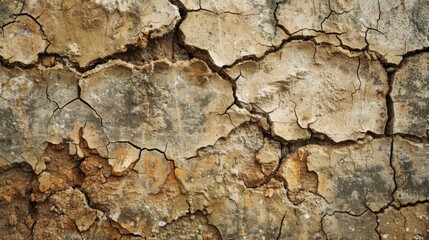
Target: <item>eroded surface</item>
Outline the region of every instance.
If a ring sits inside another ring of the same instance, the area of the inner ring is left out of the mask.
[[[0,0],[0,239],[350,239],[428,239],[429,150],[427,106],[428,98],[428,4],[424,1],[340,1],[208,1],[204,0],[122,1],[93,0],[89,1],[20,1]]]

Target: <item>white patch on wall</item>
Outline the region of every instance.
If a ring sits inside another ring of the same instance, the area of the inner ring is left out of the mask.
[[[116,10],[123,12],[127,11],[131,8],[133,7],[134,3],[138,1],[139,0],[92,0],[97,4],[102,5],[107,11],[112,12]]]

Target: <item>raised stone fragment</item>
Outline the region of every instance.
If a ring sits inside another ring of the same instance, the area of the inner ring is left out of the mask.
[[[104,168],[99,169],[98,166],[92,163],[87,164],[84,170],[88,173],[93,173],[90,177],[85,178],[82,188],[87,193],[92,202],[97,208],[102,210],[111,219],[127,232],[140,235],[143,237],[148,237],[157,232],[162,226],[175,220],[187,213],[189,207],[185,197],[181,192],[174,174],[174,166],[172,162],[168,162],[161,153],[150,151],[143,151],[141,155],[140,161],[136,163],[134,170],[121,177],[109,177],[107,183],[100,175],[106,175]]]
[[[398,0],[384,1],[337,0],[331,1],[325,0],[309,1],[290,0],[280,3],[279,8],[276,15],[280,25],[286,28],[290,33],[295,35],[314,36],[319,35],[321,31],[325,33],[336,34],[343,44],[351,48],[358,49],[363,49],[367,48],[378,53],[391,63],[399,64],[403,55],[408,52],[424,48],[429,46],[429,40],[427,36],[429,32],[428,23],[429,4],[416,0],[411,0],[406,2]]]
[[[394,194],[395,200],[402,204],[411,204],[420,201],[425,201],[429,200],[429,177],[428,173],[429,165],[429,143],[418,143],[398,137],[394,138],[392,165],[396,172],[395,176],[397,188]]]
[[[4,27],[1,35],[0,36],[0,56],[6,59],[10,62],[20,62],[25,64],[29,64],[34,63],[38,60],[38,54],[44,52],[49,43],[45,38],[43,33],[39,25],[31,18],[27,16],[19,16],[11,23]]]
[[[210,146],[199,151],[197,157],[189,159],[185,161],[177,163],[176,175],[182,186],[184,191],[188,193],[188,199],[191,204],[191,211],[203,210],[205,206],[209,205],[219,199],[226,197],[230,194],[243,191],[246,186],[253,187],[260,185],[265,181],[266,177],[262,172],[262,170],[256,159],[256,155],[264,145],[264,139],[262,133],[255,124],[242,126],[236,129],[230,134],[226,140],[219,140],[214,146]]]
[[[40,239],[63,239],[80,237],[81,232],[92,232],[95,230],[90,228],[94,223],[102,221],[107,222],[107,220],[101,211],[90,208],[84,195],[80,190],[69,188],[52,195],[44,202],[38,205],[37,220],[33,228],[33,237]],[[58,231],[58,229],[62,229],[62,231]]]
[[[377,223],[375,214],[374,214],[369,211],[367,211],[361,215],[357,216],[351,215],[348,213],[341,213],[339,212],[332,215],[328,215],[324,217],[322,223],[324,231],[326,234],[328,239],[357,239],[361,240],[372,239],[379,239],[376,231]]]
[[[291,201],[295,203],[303,202],[302,196],[302,192],[308,192],[317,193],[318,185],[318,176],[316,172],[310,171],[309,172],[307,164],[309,153],[306,149],[299,149],[291,154],[283,158],[280,166],[278,171],[278,175],[282,177],[286,181],[288,192],[288,196]]]
[[[47,48],[47,52],[60,54],[78,62],[81,67],[85,66],[94,60],[108,56],[121,51],[126,51],[127,45],[136,44],[140,41],[143,47],[148,39],[164,35],[173,29],[179,18],[179,14],[178,9],[167,0],[155,1],[112,1],[92,0],[88,1],[76,0],[63,2],[59,1],[54,2],[46,0],[39,0],[26,3],[23,11],[33,16],[38,16],[37,20],[43,28],[47,38],[52,44]]]
[[[35,176],[30,165],[26,163],[4,170],[2,170],[0,176],[0,207],[1,211],[0,218],[0,238],[5,239],[27,239],[32,238],[32,226],[34,225],[35,221],[32,209],[30,203],[31,202],[30,198],[31,186],[29,183],[34,180]]]
[[[63,108],[56,110],[47,124],[47,128],[46,130],[51,137],[50,142],[55,143],[59,143],[63,140],[69,140],[76,144],[80,143],[82,137],[87,140],[89,147],[93,149],[99,149],[102,154],[109,142],[104,133],[101,125],[102,119],[86,104],[79,99],[76,99],[68,104]]]
[[[275,239],[279,234],[283,217],[287,208],[283,197],[279,194],[285,194],[284,191],[276,194],[271,198],[267,198],[260,191],[247,190],[235,197],[222,199],[209,206],[207,210],[209,214],[208,218],[209,222],[218,228],[222,235],[223,239],[237,238],[241,236],[245,236],[249,239]]]
[[[413,206],[402,207],[398,210],[391,207],[387,209],[383,212],[376,215],[379,223],[377,230],[382,238],[383,239],[391,240],[395,239],[399,240],[412,239],[425,239],[429,238],[429,203],[424,203]]]
[[[391,95],[394,109],[394,116],[393,120],[394,128],[394,133],[401,133],[415,135],[421,137],[428,137],[429,125],[429,53],[422,53],[408,58],[407,58],[401,68],[395,72],[393,82]]]
[[[388,89],[386,73],[379,62],[370,60],[363,56],[351,57],[348,52],[343,52],[334,47],[328,46],[315,47],[311,42],[293,42],[283,47],[280,51],[270,54],[258,63],[252,61],[242,63],[229,70],[230,75],[234,78],[238,77],[236,94],[239,101],[256,111],[267,113],[272,123],[272,130],[274,134],[279,136],[286,140],[304,139],[309,137],[311,131],[325,134],[336,142],[360,138],[368,131],[380,134],[384,132],[387,115],[385,99]]]
[[[322,197],[315,195],[311,193],[303,192],[304,200],[297,205],[290,206],[285,212],[282,225],[281,231],[279,235],[278,239],[326,239],[326,235],[323,231],[321,223],[322,222],[322,218],[326,213],[326,201]]]
[[[352,214],[360,214],[368,208],[372,211],[378,211],[390,203],[392,199],[391,195],[394,189],[393,170],[390,164],[390,154],[391,140],[387,138],[367,140],[366,141],[348,146],[332,147],[313,145],[306,146],[296,151],[305,151],[308,155],[307,160],[308,170],[317,174],[318,184],[317,189],[317,193],[324,197],[329,204],[327,212],[342,211],[346,211]],[[295,180],[295,175],[291,174],[285,176],[287,182]],[[295,183],[292,187],[300,186]]]
[[[287,39],[287,35],[276,25],[276,21],[274,17],[275,1],[259,0],[250,2],[241,0],[239,1],[200,1],[201,10],[193,11],[188,13],[186,18],[180,26],[180,28],[184,35],[184,40],[187,45],[207,51],[215,64],[219,67],[233,64],[235,61],[244,57],[252,56],[261,57],[266,52],[272,48],[281,44],[282,40]],[[192,9],[196,8],[195,2],[188,1],[184,1],[185,5]]]
[[[227,114],[224,114],[233,101],[232,88],[230,84],[212,72],[203,62],[196,60],[188,62],[180,62],[176,64],[172,64],[162,61],[158,61],[138,69],[119,63],[108,65],[97,70],[81,80],[80,85],[82,92],[81,97],[94,108],[103,120],[103,127],[108,139],[112,142],[124,141],[129,142],[143,148],[164,150],[168,158],[180,160],[195,155],[198,148],[212,144],[218,139],[227,135],[234,126]]]
[[[152,151],[142,150],[139,160],[133,168],[139,175],[140,178],[144,180],[144,186],[149,192],[153,194],[157,194],[165,183],[170,173],[170,162],[166,161],[165,156],[161,153],[157,151]]]
[[[112,171],[115,173],[119,173],[125,171],[132,163],[137,161],[139,158],[140,153],[140,149],[138,149],[131,145],[127,143],[111,143],[107,146],[109,161],[109,163],[112,167]]]
[[[259,150],[257,156],[256,154],[256,159],[261,166],[262,173],[265,175],[269,175],[273,173],[277,168],[279,163],[281,152],[280,145],[278,142],[272,141],[267,140],[269,139],[264,139],[264,143],[263,147]]]

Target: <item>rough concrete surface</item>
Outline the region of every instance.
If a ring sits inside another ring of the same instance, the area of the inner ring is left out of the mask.
[[[176,239],[214,240],[219,239],[429,239],[429,2],[424,0],[167,0],[152,1],[130,0],[0,0],[0,239],[101,239],[137,240]]]

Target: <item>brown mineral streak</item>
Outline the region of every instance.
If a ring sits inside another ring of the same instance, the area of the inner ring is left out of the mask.
[[[365,0],[227,0],[223,1],[195,0],[81,0],[59,1],[37,0],[0,0],[0,239],[134,239],[199,239],[429,239],[429,1]]]

